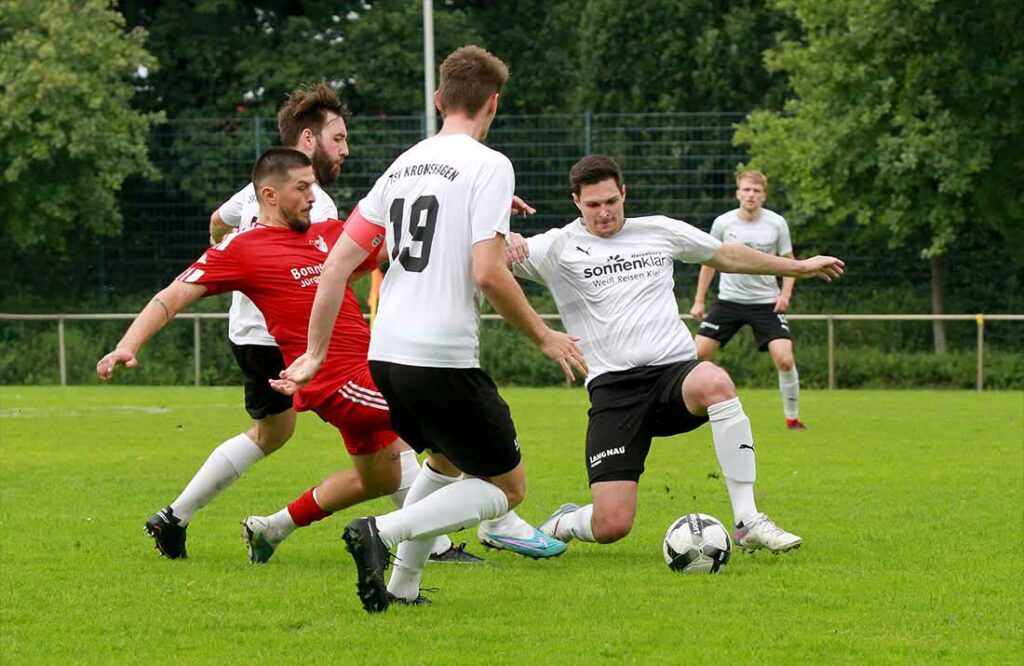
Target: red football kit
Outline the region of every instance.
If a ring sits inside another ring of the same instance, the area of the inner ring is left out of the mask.
[[[257,225],[225,237],[221,243],[211,248],[176,279],[206,287],[205,297],[231,291],[240,291],[251,299],[263,314],[286,363],[290,364],[306,350],[310,315],[326,256],[342,233],[345,222],[336,219],[312,225],[303,233],[284,227]],[[295,395],[294,404],[298,411],[313,411],[340,431],[350,454],[373,454],[398,438],[391,428],[388,407],[370,375],[367,359],[370,333],[351,287],[347,287],[335,324],[325,360],[315,378]],[[357,271],[373,270],[379,244]]]

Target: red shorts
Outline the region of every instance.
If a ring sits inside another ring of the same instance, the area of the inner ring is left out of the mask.
[[[370,376],[369,369],[366,367],[347,379],[337,392],[331,395],[313,409],[321,419],[335,426],[339,431],[350,455],[365,455],[375,453],[388,446],[399,437],[392,429],[389,410],[387,404]]]

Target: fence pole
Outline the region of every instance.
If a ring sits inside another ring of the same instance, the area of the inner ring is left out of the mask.
[[[62,318],[58,318],[58,339],[59,373],[61,386],[67,386],[67,381],[66,347],[65,345],[65,320]]]
[[[977,358],[976,391],[983,391],[984,385],[984,330],[985,318],[984,314],[976,314],[977,334]]]
[[[828,346],[827,347],[828,369],[828,389],[832,390],[836,389],[835,365],[835,352],[834,347],[835,339],[835,326],[833,317],[829,316],[827,319]]]
[[[588,110],[584,112],[584,156],[591,154],[592,150],[592,112]]]
[[[194,386],[199,387],[200,385],[201,359],[201,346],[200,323],[200,319],[197,317],[193,320],[194,324],[193,328],[194,354]]]
[[[254,126],[254,147],[255,157],[257,160],[262,151],[261,148],[261,118],[258,116],[253,118]]]

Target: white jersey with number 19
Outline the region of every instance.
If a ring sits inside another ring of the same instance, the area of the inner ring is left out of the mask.
[[[434,136],[421,142],[397,158],[358,206],[363,218],[386,229],[386,247],[391,263],[381,287],[380,304],[372,333],[368,359],[420,367],[451,368],[479,368],[479,295],[472,274],[472,245],[509,232],[509,212],[514,189],[514,171],[508,158],[464,134]]]

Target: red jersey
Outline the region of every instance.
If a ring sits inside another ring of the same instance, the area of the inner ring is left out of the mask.
[[[289,364],[306,351],[309,320],[324,261],[342,233],[344,221],[332,219],[311,226],[304,234],[285,227],[258,225],[226,236],[222,242],[208,250],[176,279],[208,288],[205,297],[231,291],[240,291],[252,300],[265,317],[269,331],[279,346],[285,362]],[[351,287],[347,287],[336,321],[324,363],[313,380],[295,395],[295,408],[301,411],[315,408],[336,392],[355,371],[366,368],[370,332]],[[369,270],[376,267],[376,249],[357,270]]]

